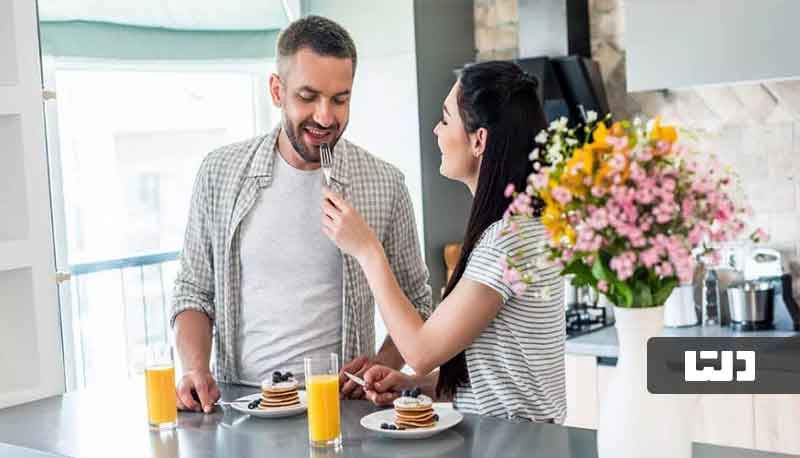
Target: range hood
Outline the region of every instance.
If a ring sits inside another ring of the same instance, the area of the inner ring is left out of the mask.
[[[542,103],[548,122],[564,116],[568,118],[571,126],[584,121],[587,111],[596,111],[599,117],[605,116],[609,111],[608,103],[599,67],[591,58],[588,0],[519,0],[519,58],[515,60],[522,68],[539,79],[539,98]]]

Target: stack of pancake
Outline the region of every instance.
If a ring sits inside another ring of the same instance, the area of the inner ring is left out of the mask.
[[[405,429],[424,428],[435,426],[438,420],[438,415],[434,412],[432,399],[424,395],[417,395],[416,397],[402,396],[394,401],[395,415],[395,423],[397,427]]]
[[[273,381],[269,381],[262,383],[262,393],[259,408],[264,409],[295,406],[300,404],[300,402],[297,389],[298,385],[297,381],[292,378],[288,378],[277,382]]]

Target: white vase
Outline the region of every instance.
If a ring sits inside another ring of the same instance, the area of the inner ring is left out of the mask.
[[[691,398],[679,395],[656,395],[648,393],[646,383],[646,346],[648,338],[659,336],[663,330],[664,316],[664,306],[647,308],[628,308],[614,307],[619,347],[617,365],[609,382],[605,399],[600,408],[597,437],[598,458],[690,458],[692,453],[691,432],[692,417],[691,412]]]

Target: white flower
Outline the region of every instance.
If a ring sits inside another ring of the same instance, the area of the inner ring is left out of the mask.
[[[548,136],[547,131],[543,130],[539,132],[535,138],[536,143],[540,144],[544,144],[547,142]]]
[[[592,110],[587,111],[586,120],[587,123],[591,123],[595,122],[598,118],[598,113]]]
[[[579,142],[573,138],[568,138],[564,141],[566,141],[567,145],[572,146],[576,145]]]
[[[556,143],[554,143],[548,147],[548,155],[559,155],[560,157],[560,144]]]
[[[539,148],[535,148],[529,155],[529,160],[532,161],[539,159]]]
[[[566,130],[567,126],[568,120],[566,117],[562,116],[563,117],[560,117],[557,124],[558,128],[558,130]]]
[[[646,132],[649,133],[651,132],[655,124],[655,119],[649,119],[646,125]]]
[[[635,117],[633,121],[633,125],[637,127],[641,126],[642,125],[642,121],[641,118],[637,117]]]

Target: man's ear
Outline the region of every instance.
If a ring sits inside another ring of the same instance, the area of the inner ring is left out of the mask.
[[[482,127],[477,129],[474,133],[470,134],[471,147],[473,156],[477,158],[481,158],[484,152],[487,145],[488,137],[488,130]]]
[[[281,108],[283,103],[282,96],[282,82],[280,78],[277,74],[274,73],[270,75],[269,86],[269,90],[272,100],[274,107]]]

